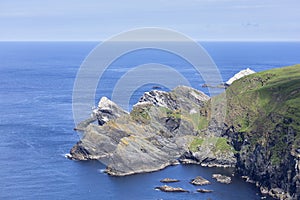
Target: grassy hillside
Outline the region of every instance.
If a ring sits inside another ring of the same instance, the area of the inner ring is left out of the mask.
[[[279,122],[287,125],[298,132],[300,131],[300,65],[295,65],[295,66],[280,68],[266,71],[250,75],[235,82],[227,89],[226,94],[228,106],[227,109],[227,122],[238,128],[240,132],[250,132],[254,130],[265,132],[272,131]],[[296,140],[300,139],[298,134]]]
[[[300,182],[297,168],[300,156],[299,152],[300,148],[300,65],[293,66],[275,69],[253,74],[236,81],[226,90],[227,108],[226,123],[227,127],[224,131],[224,136],[228,137],[230,141],[238,152],[237,156],[238,160],[237,167],[242,174],[249,176],[260,183],[261,188],[266,188],[270,190],[273,188],[280,188],[287,193],[294,195],[296,200],[300,195],[300,190],[296,188]],[[280,197],[275,195],[278,199]]]

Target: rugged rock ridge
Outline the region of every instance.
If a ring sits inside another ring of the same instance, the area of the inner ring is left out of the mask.
[[[216,142],[220,137],[214,137],[211,141],[203,142],[205,150],[199,149],[198,138],[203,137],[205,141],[205,130],[208,126],[208,115],[200,111],[210,98],[203,93],[194,89],[184,86],[180,86],[169,92],[159,91],[155,90],[144,94],[136,105],[134,106],[132,111],[128,114],[106,98],[102,98],[99,103],[98,109],[93,112],[97,117],[99,125],[91,123],[80,128],[84,131],[82,139],[72,148],[70,154],[72,159],[82,160],[97,159],[107,165],[107,173],[113,175],[122,176],[137,173],[156,171],[170,165],[178,164],[178,161],[190,161],[210,165],[220,165],[233,166],[236,161],[233,153],[228,153],[226,149],[219,150]],[[215,147],[212,153],[208,147]],[[230,146],[225,142],[225,146],[227,145],[231,152]]]
[[[102,125],[110,120],[115,119],[123,115],[125,115],[129,114],[129,113],[125,111],[116,104],[110,100],[106,97],[102,97],[98,104],[98,105],[97,109],[93,110],[93,114],[97,117],[98,123],[100,125]]]

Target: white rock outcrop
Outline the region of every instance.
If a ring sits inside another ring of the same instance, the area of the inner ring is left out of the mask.
[[[257,73],[249,68],[248,68],[244,70],[242,70],[236,74],[226,82],[226,85],[230,85],[235,81],[243,77],[254,73]]]

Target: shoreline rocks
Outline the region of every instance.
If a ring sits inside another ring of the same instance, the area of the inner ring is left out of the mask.
[[[217,182],[223,183],[226,184],[230,184],[232,182],[231,177],[219,174],[213,174],[212,177],[213,178],[217,180]]]
[[[190,183],[194,185],[198,185],[202,186],[203,185],[207,185],[211,184],[211,182],[204,178],[200,176],[197,176],[197,177],[191,180]]]

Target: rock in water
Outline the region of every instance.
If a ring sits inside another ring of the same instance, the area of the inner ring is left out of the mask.
[[[212,190],[211,190],[199,188],[198,190],[197,188],[197,192],[204,193],[210,193],[214,191]]]
[[[170,186],[165,185],[163,186],[158,187],[154,188],[165,192],[190,192],[182,188],[178,187],[174,188],[176,187],[172,187]]]
[[[248,68],[244,70],[242,70],[236,74],[226,82],[226,85],[230,86],[228,85],[230,85],[235,81],[245,76],[255,73],[256,72]]]
[[[217,180],[217,182],[228,184],[232,183],[231,182],[231,177],[219,174],[213,174],[212,177],[213,178]]]
[[[206,180],[206,179],[200,176],[197,176],[197,177],[191,180],[190,183],[194,185],[206,185],[211,184],[210,181]]]
[[[90,153],[83,147],[81,145],[82,142],[80,141],[74,146],[73,147],[70,151],[70,154],[66,157],[73,160],[88,160],[90,155]]]
[[[160,182],[165,183],[179,182],[179,180],[178,179],[166,178],[161,180],[160,181]]]

